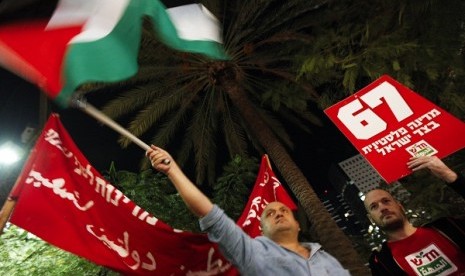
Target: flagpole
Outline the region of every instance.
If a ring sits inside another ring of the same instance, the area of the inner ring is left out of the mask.
[[[122,127],[102,112],[97,109],[90,104],[82,98],[76,98],[72,100],[71,105],[82,110],[99,121],[103,123],[122,135],[126,137],[140,147],[145,151],[150,150],[150,146],[128,131]]]
[[[0,235],[3,234],[3,230],[15,206],[16,202],[16,201],[14,198],[10,197],[8,197],[6,201],[5,201],[1,210],[0,211]]]

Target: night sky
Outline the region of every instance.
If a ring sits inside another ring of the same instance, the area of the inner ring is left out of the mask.
[[[137,146],[131,146],[127,149],[123,149],[117,144],[118,134],[100,123],[82,111],[74,108],[62,109],[49,102],[49,107],[51,111],[60,114],[61,121],[72,137],[77,145],[93,166],[100,171],[104,171],[108,169],[112,161],[116,161],[117,169],[121,169],[135,171],[138,167],[139,159],[144,156],[144,151]],[[41,92],[35,86],[4,70],[0,70],[0,145],[8,140],[13,141],[20,145],[21,134],[26,127],[38,128],[40,124],[39,119],[39,104]],[[94,103],[89,100],[92,105]]]
[[[5,140],[16,140],[26,126],[37,127],[38,123],[39,107],[39,91],[32,85],[15,76],[0,68],[0,144]]]

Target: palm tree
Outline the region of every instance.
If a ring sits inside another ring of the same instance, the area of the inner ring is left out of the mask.
[[[128,129],[137,136],[152,135],[151,142],[164,147],[171,147],[180,165],[193,159],[195,163],[196,182],[202,184],[206,179],[212,184],[216,174],[216,163],[225,160],[225,156],[219,156],[217,148],[224,145],[227,149],[230,157],[248,151],[250,143],[260,152],[267,152],[286,182],[301,204],[310,221],[316,238],[353,273],[366,275],[367,271],[349,240],[337,226],[298,167],[287,152],[293,147],[290,139],[280,121],[272,116],[276,114],[299,127],[308,130],[308,124],[320,124],[319,119],[307,110],[307,101],[315,101],[319,98],[315,90],[305,82],[296,81],[296,71],[299,67],[299,57],[314,39],[308,34],[317,22],[310,15],[324,4],[302,0],[280,1],[269,1],[256,0],[228,3],[221,11],[225,33],[225,46],[232,59],[227,61],[211,61],[197,55],[176,53],[157,43],[148,26],[144,35],[140,59],[141,69],[137,76],[115,88],[121,90],[120,97],[111,101],[103,108],[104,112],[115,118],[130,119]],[[122,145],[126,145],[130,142],[121,138]]]

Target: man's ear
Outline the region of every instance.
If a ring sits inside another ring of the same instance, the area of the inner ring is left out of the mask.
[[[369,219],[372,224],[376,224],[375,223],[371,215],[369,214],[367,214],[368,219]]]
[[[408,214],[407,213],[403,205],[399,202],[398,203],[401,209],[404,214]]]

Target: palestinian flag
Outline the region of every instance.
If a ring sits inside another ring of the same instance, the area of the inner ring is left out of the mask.
[[[15,0],[3,2],[0,6],[0,65],[37,85],[51,98],[65,108],[68,104],[71,96],[77,87],[83,83],[92,81],[111,82],[122,80],[134,75],[138,69],[137,59],[142,29],[142,20],[145,15],[151,18],[158,38],[168,46],[181,51],[203,54],[214,59],[228,59],[222,48],[221,33],[218,20],[203,5],[185,1],[173,5],[174,1],[167,7],[158,0],[61,0],[57,1]],[[34,13],[34,7],[41,12]]]

